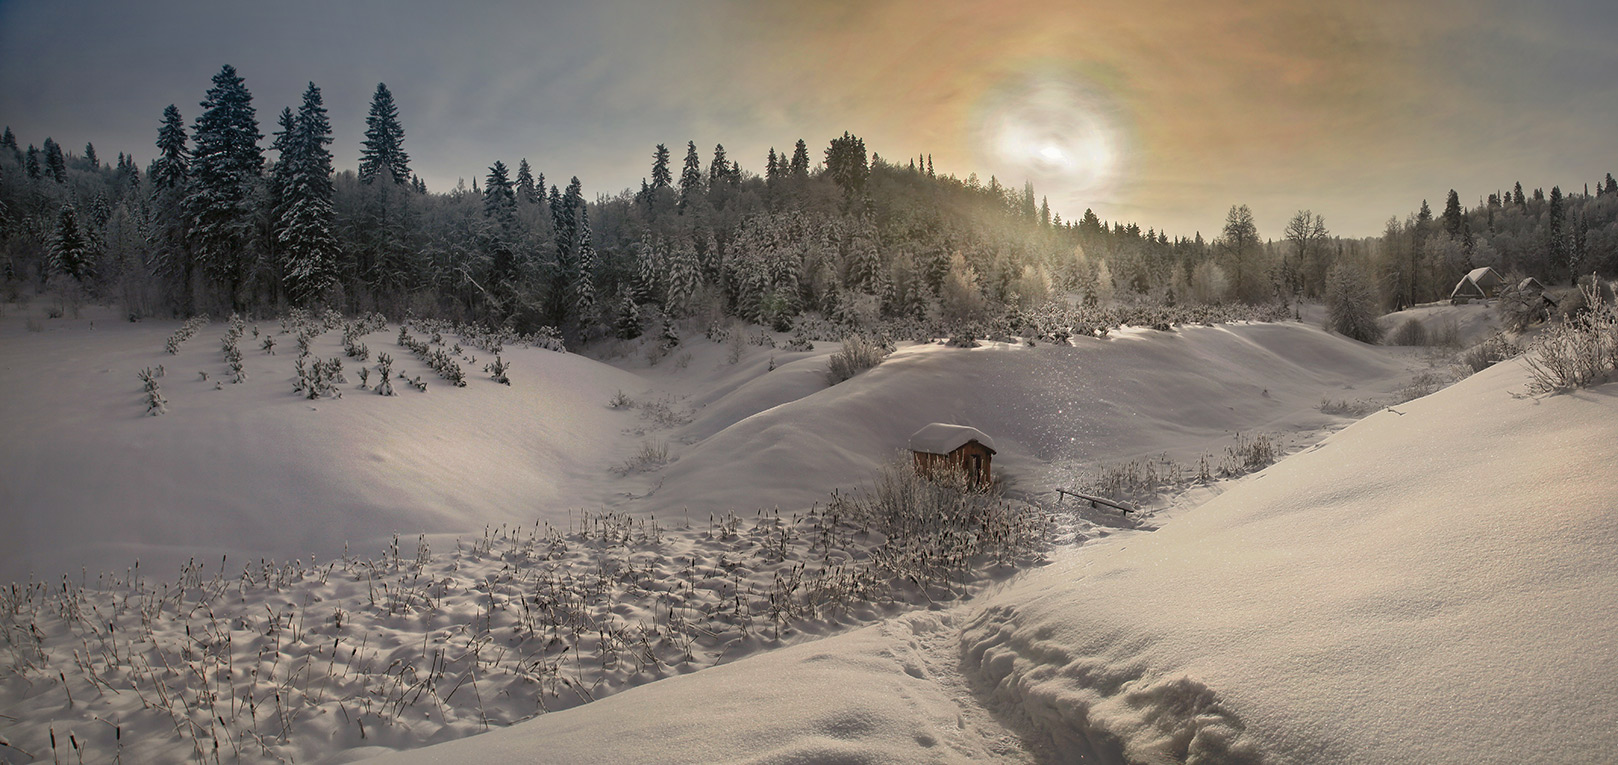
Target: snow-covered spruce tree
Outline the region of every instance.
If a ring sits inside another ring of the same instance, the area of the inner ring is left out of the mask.
[[[367,125],[358,173],[359,179],[363,184],[370,185],[379,177],[401,186],[409,184],[411,177],[408,154],[402,148],[404,131],[399,121],[398,110],[391,93],[384,83],[378,83],[367,119]]]
[[[75,208],[70,203],[61,207],[54,235],[50,244],[48,265],[52,272],[64,274],[82,283],[93,275],[92,249],[89,241],[80,227]]]
[[[538,200],[538,195],[536,191],[536,183],[529,164],[525,158],[521,158],[515,181],[515,188],[517,199],[524,204],[535,204]]]
[[[1362,342],[1375,343],[1382,337],[1382,330],[1376,319],[1377,294],[1370,278],[1355,265],[1345,262],[1338,262],[1328,272],[1325,297],[1328,315],[1326,328]]]
[[[247,282],[255,268],[257,252],[254,233],[255,204],[254,193],[263,165],[263,155],[258,143],[260,135],[250,93],[232,66],[226,65],[215,75],[194,128],[193,137],[195,145],[187,194],[183,206],[188,238],[200,264],[226,288],[229,299],[240,308],[245,303]]]
[[[694,200],[705,192],[701,170],[701,161],[693,140],[688,145],[688,152],[685,158],[681,175],[678,208],[682,215]]]
[[[670,166],[670,153],[666,145],[660,143],[655,147],[651,188],[654,190],[670,188],[672,184],[672,176]]]
[[[662,259],[652,243],[649,234],[644,236],[636,246],[636,272],[633,284],[633,296],[636,302],[642,304],[659,302],[665,292],[662,288],[663,276]]]
[[[664,300],[665,312],[676,317],[684,316],[689,310],[699,286],[700,268],[695,250],[688,241],[683,240],[672,249],[668,264],[666,296]]]
[[[576,264],[570,291],[572,300],[573,315],[582,327],[587,327],[594,321],[597,310],[595,284],[596,260],[586,208],[581,204],[578,209],[579,221],[575,248]]]
[[[42,149],[44,157],[44,163],[46,174],[58,183],[65,183],[66,177],[66,168],[65,157],[61,148],[52,138],[46,137]]]
[[[287,165],[286,173],[277,172],[284,180],[276,225],[276,239],[282,263],[285,286],[293,304],[308,305],[335,282],[338,244],[332,228],[336,213],[333,203],[332,156],[326,146],[332,142],[331,127],[319,88],[312,81],[304,92],[303,100],[291,127],[291,135],[276,168]]]
[[[621,296],[618,306],[618,316],[614,326],[615,335],[621,339],[628,340],[639,337],[642,333],[640,308],[636,303],[633,296],[629,291],[625,290]]]

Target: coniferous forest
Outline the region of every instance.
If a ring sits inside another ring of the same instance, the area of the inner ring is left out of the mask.
[[[1618,276],[1618,181],[1597,172],[1579,188],[1525,191],[1516,181],[1468,207],[1452,189],[1438,213],[1424,200],[1417,211],[1390,217],[1380,238],[1334,237],[1324,214],[1299,210],[1282,232],[1260,232],[1248,207],[1233,204],[1221,231],[1187,237],[1085,215],[1064,221],[1031,186],[936,173],[930,156],[884,158],[847,131],[822,145],[786,139],[753,171],[719,145],[649,146],[641,188],[587,198],[582,179],[546,177],[542,158],[496,158],[465,187],[431,190],[410,168],[407,115],[384,84],[374,90],[357,167],[339,170],[330,149],[334,127],[316,85],[265,123],[242,75],[225,65],[190,115],[174,104],[158,111],[152,147],[127,147],[106,163],[90,143],[78,154],[45,136],[37,146],[6,129],[0,139],[0,275],[9,298],[43,292],[127,308],[129,319],[230,312],[272,314],[293,306],[440,318],[563,336],[569,342],[671,330],[676,322],[708,327],[732,317],[786,331],[798,327],[820,336],[881,329],[920,335],[1023,326],[1041,316],[1071,329],[1073,314],[1050,319],[1052,310],[1089,310],[1091,323],[1152,323],[1289,312],[1295,303],[1353,291],[1389,311],[1446,297],[1459,277],[1476,266],[1564,285],[1581,275]],[[1083,296],[1076,304],[1050,299],[1062,293]]]

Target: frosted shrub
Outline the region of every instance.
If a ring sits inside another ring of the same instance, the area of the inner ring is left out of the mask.
[[[1398,326],[1384,341],[1386,345],[1401,346],[1422,346],[1427,345],[1428,341],[1426,329],[1418,319],[1410,318]]]
[[[1604,298],[1598,284],[1581,285],[1580,292],[1587,310],[1549,327],[1531,344],[1525,359],[1532,378],[1528,389],[1533,395],[1555,393],[1599,384],[1608,380],[1618,363],[1618,307]]]
[[[1520,351],[1516,344],[1500,335],[1495,335],[1459,355],[1459,362],[1473,373],[1479,372],[1499,362],[1517,355]]]
[[[1332,267],[1328,275],[1325,298],[1328,311],[1326,329],[1362,342],[1375,343],[1381,338],[1382,330],[1375,319],[1376,292],[1370,278],[1360,269],[1348,263],[1338,263]]]
[[[511,366],[503,361],[500,356],[497,355],[495,360],[489,364],[485,366],[484,371],[490,373],[492,379],[497,382],[506,385],[510,387],[511,383],[506,373]]]
[[[166,343],[166,349],[169,354],[178,354],[180,345],[209,323],[208,315],[204,314],[189,319],[174,333],[169,337]]]
[[[832,386],[878,365],[891,351],[879,342],[856,336],[843,340],[841,351],[831,356],[827,373],[827,379]]]
[[[390,396],[395,396],[391,381],[392,374],[391,370],[393,361],[392,357],[386,353],[379,353],[377,357],[377,367],[379,374],[379,381],[375,390],[379,395]]]
[[[138,377],[142,380],[148,408],[147,413],[154,416],[166,413],[166,400],[160,392],[157,380],[158,375],[151,368],[147,368],[138,373]]]

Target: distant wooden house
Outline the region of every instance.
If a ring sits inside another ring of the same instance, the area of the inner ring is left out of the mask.
[[[1483,267],[1471,270],[1460,280],[1452,291],[1450,298],[1453,304],[1463,304],[1472,300],[1496,297],[1504,283],[1503,279],[1492,267]]]
[[[992,482],[991,461],[996,452],[991,438],[977,429],[965,426],[940,423],[931,423],[918,431],[909,438],[909,448],[913,452],[917,472],[926,475],[941,469],[958,469],[963,471],[973,486],[987,487]]]

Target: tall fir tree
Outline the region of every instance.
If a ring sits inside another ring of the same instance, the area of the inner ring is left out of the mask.
[[[335,283],[339,246],[332,229],[336,216],[333,200],[332,155],[327,146],[332,142],[331,127],[319,88],[310,82],[293,124],[290,145],[291,165],[282,194],[282,208],[278,217],[276,241],[281,259],[284,284],[293,303],[308,306]]]
[[[52,272],[64,274],[82,283],[93,275],[92,248],[78,221],[76,210],[72,204],[65,204],[60,209],[56,228],[50,244],[48,266]]]
[[[66,183],[66,168],[65,157],[61,148],[52,138],[47,137],[42,145],[46,172],[56,183]]]
[[[688,151],[685,158],[681,175],[678,209],[683,213],[697,196],[703,193],[703,184],[700,159],[694,141],[689,141],[688,146]]]
[[[587,208],[581,205],[578,209],[578,220],[575,249],[576,255],[576,266],[571,289],[573,315],[582,327],[589,327],[596,319],[597,308],[595,282],[596,260],[591,231],[588,219]]]
[[[769,150],[767,157],[766,176],[766,183],[773,185],[780,177],[780,171],[777,165],[777,156],[773,145]]]
[[[529,164],[525,158],[521,158],[516,178],[516,196],[518,201],[524,204],[533,204],[537,202],[536,183]]]
[[[255,211],[254,189],[258,184],[264,161],[257,121],[250,93],[234,68],[226,64],[214,77],[193,130],[194,149],[189,188],[184,205],[188,239],[199,262],[225,287],[227,298],[237,310],[245,308],[247,301],[246,287],[257,261],[254,239]]]
[[[180,113],[176,106],[172,104],[165,109],[156,144],[159,150],[159,155],[153,166],[151,181],[155,189],[184,189],[189,177],[189,155],[186,130]]]
[[[409,158],[402,146],[405,133],[399,119],[398,110],[391,93],[384,83],[379,83],[374,93],[368,117],[358,174],[362,183],[370,185],[380,176],[396,185],[406,185],[410,183]]]
[[[9,149],[15,159],[21,164],[22,158],[22,154],[14,134],[9,126],[5,126],[3,134],[0,134],[0,148]]]
[[[653,191],[672,187],[672,177],[670,165],[670,153],[666,145],[661,143],[656,146],[654,153],[654,163],[652,169],[652,180],[651,184]]]
[[[683,239],[672,250],[668,264],[667,285],[664,304],[667,313],[676,317],[683,316],[689,311],[700,283],[700,266],[696,252],[689,242]]]
[[[94,147],[92,143],[86,142],[85,149],[84,159],[91,171],[99,171],[100,167],[99,160]]]
[[[40,180],[43,176],[43,171],[39,151],[34,145],[30,144],[26,151],[24,167],[26,176],[32,180]]]
[[[711,188],[729,182],[731,168],[727,159],[725,150],[722,144],[716,144],[712,161],[710,163],[708,180]]]
[[[789,167],[789,172],[792,177],[800,179],[807,179],[809,172],[809,159],[807,145],[803,139],[799,139],[796,143]]]

